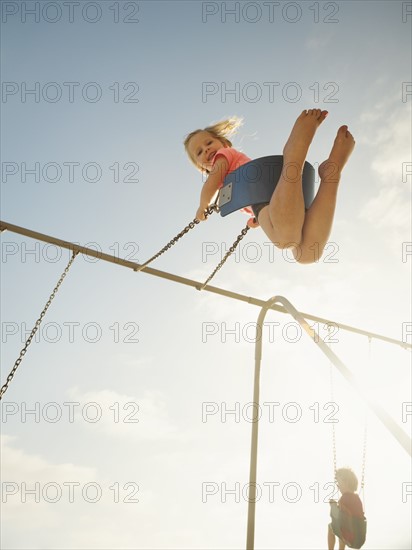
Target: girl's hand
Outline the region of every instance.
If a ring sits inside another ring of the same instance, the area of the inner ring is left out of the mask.
[[[251,228],[256,228],[260,226],[256,219],[257,218],[250,218],[247,223],[247,225]]]
[[[197,211],[195,217],[200,221],[204,221],[206,220],[205,211],[207,209],[200,206]]]

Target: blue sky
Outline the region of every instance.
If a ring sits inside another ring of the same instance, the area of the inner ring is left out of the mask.
[[[341,181],[333,230],[325,259],[312,265],[298,265],[269,244],[260,228],[249,232],[238,252],[216,276],[213,285],[262,299],[282,294],[300,310],[406,340],[410,317],[410,195],[411,49],[410,2],[102,2],[74,5],[72,22],[67,3],[25,2],[37,15],[24,15],[24,2],[2,2],[2,143],[1,220],[143,262],[182,229],[195,215],[203,178],[187,160],[182,143],[188,132],[235,114],[245,119],[233,143],[252,158],[280,153],[296,117],[304,108],[323,108],[331,113],[314,138],[307,160],[316,166],[327,157],[338,127],[347,123],[357,143]],[[248,482],[250,430],[246,406],[252,399],[254,349],[252,331],[259,309],[81,256],[75,262],[5,397],[2,406],[2,475],[3,548],[241,548],[245,545],[247,504],[242,491]],[[258,477],[263,495],[257,506],[256,548],[316,549],[324,547],[328,517],[326,484],[332,479],[331,426],[325,419],[330,398],[329,364],[304,336],[293,339],[293,321],[279,314],[269,313],[262,369],[262,403],[277,403],[274,421],[262,408]],[[5,379],[26,337],[69,259],[68,253],[5,231],[2,235],[1,292],[2,344],[1,381]],[[366,488],[369,549],[410,548],[410,465],[407,455],[371,415],[369,419]],[[340,333],[332,349],[366,382],[370,393],[410,432],[411,416],[405,414],[411,401],[410,353],[375,341],[369,359],[367,339]],[[246,216],[236,213],[224,218],[214,215],[156,262],[154,267],[203,282],[246,222]],[[363,410],[355,396],[336,372],[338,461],[361,471]],[[287,403],[303,413],[300,421],[290,422]],[[24,484],[41,492],[23,502]],[[314,403],[320,406],[320,422],[314,422]],[[101,491],[100,501],[90,503],[97,486]],[[78,483],[71,503],[68,484]],[[53,491],[62,490],[60,501],[53,503]],[[389,525],[382,526],[388,519],[388,506],[394,513]],[[269,494],[270,483],[276,489],[273,503]],[[225,487],[236,492],[224,499]],[[37,88],[38,98],[24,91]],[[293,503],[293,489],[302,493]]]

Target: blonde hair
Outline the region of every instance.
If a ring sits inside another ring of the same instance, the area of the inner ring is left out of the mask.
[[[349,490],[354,492],[357,490],[358,486],[358,480],[356,475],[351,468],[341,468],[337,470],[336,471],[335,476],[336,480],[338,478],[342,480],[347,486]]]
[[[204,131],[207,132],[217,139],[219,139],[225,146],[232,147],[232,142],[227,138],[236,133],[238,129],[243,123],[243,119],[235,116],[230,118],[220,121],[203,129],[198,129],[187,135],[183,143],[187,154],[192,162],[200,171],[208,173],[208,170],[202,169],[196,161],[191,155],[188,148],[190,140],[197,134]]]

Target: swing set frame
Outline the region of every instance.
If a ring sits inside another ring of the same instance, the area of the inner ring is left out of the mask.
[[[24,356],[46,312],[76,257],[80,253],[139,271],[144,270],[148,274],[168,279],[175,282],[238,300],[260,307],[256,328],[253,400],[255,410],[259,412],[260,384],[260,376],[262,353],[262,329],[265,316],[269,310],[273,310],[291,315],[352,387],[362,398],[391,434],[408,454],[412,456],[410,438],[387,412],[380,405],[369,398],[366,389],[355,378],[353,374],[325,342],[316,330],[309,325],[308,320],[324,324],[328,326],[332,325],[346,331],[366,336],[370,339],[376,339],[411,350],[412,344],[351,326],[336,322],[306,313],[300,312],[283,296],[275,296],[266,301],[261,300],[207,285],[169,273],[146,267],[147,263],[142,265],[130,261],[117,258],[76,244],[43,234],[5,222],[0,221],[0,232],[5,230],[71,250],[73,254],[36,323],[10,374],[0,391],[0,400],[4,394]],[[259,418],[258,412],[252,422],[249,484],[250,490],[248,508],[246,546],[246,550],[254,550],[258,438]]]

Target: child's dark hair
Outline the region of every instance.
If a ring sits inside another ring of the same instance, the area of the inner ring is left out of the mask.
[[[351,468],[341,468],[337,470],[336,469],[335,479],[339,478],[340,479],[345,483],[350,490],[354,492],[357,490],[358,486],[358,480],[356,475]]]

